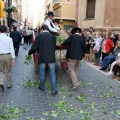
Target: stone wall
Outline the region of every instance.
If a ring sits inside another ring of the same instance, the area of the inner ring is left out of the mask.
[[[105,7],[104,23],[104,27],[119,27],[120,29],[120,0],[106,0]]]

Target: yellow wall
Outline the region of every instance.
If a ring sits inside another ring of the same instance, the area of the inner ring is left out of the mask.
[[[57,3],[56,1],[56,5],[55,3],[53,7],[53,12],[57,11],[61,11],[59,12],[61,13],[59,17],[55,17],[59,19],[60,19],[60,26],[62,30],[64,30],[64,26],[66,25],[70,26],[74,26],[75,24],[75,20],[76,6],[76,0],[68,0],[70,1],[66,0],[61,0],[61,1]]]
[[[5,6],[4,2],[1,0],[0,1],[0,17],[2,18],[6,18],[6,12],[3,10]]]
[[[60,3],[53,6],[53,11],[60,11],[61,12],[61,16],[59,17],[67,19],[68,17],[68,19],[72,19],[73,20],[74,19],[75,20],[76,6],[76,0],[68,0],[70,1],[66,0],[61,0],[61,2]]]
[[[73,5],[69,4],[62,4],[61,7],[61,18],[68,18],[75,19],[75,5],[71,4]]]

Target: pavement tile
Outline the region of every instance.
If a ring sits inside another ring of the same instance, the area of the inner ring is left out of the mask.
[[[16,63],[13,69],[13,86],[11,89],[7,89],[6,85],[7,81],[5,77],[5,91],[4,93],[0,93],[0,105],[5,105],[4,109],[0,110],[3,113],[7,114],[7,112],[5,113],[7,105],[11,105],[15,107],[16,108],[22,108],[26,109],[27,107],[28,111],[26,113],[21,116],[19,116],[19,120],[27,120],[26,118],[30,118],[28,120],[32,120],[33,117],[34,119],[35,120],[120,120],[120,114],[118,114],[120,109],[120,86],[119,82],[116,81],[111,79],[112,78],[95,69],[90,65],[83,61],[79,72],[79,78],[80,86],[78,90],[73,92],[72,88],[71,79],[70,79],[68,71],[66,72],[62,70],[58,62],[57,65],[57,70],[58,88],[59,94],[53,97],[51,94],[50,85],[51,87],[49,80],[50,82],[49,71],[46,78],[47,83],[47,87],[45,92],[42,92],[34,86],[25,88],[23,84],[24,83],[29,80],[33,81],[37,78],[35,72],[34,65],[26,65],[24,64],[25,56],[30,47],[30,45],[27,50],[25,50],[21,46],[19,55],[16,59]],[[61,101],[66,101],[66,109],[71,109],[70,105],[71,105],[75,106],[78,111],[75,114],[74,112],[72,118],[68,118],[70,117],[68,116],[72,114],[70,111],[66,115],[63,110],[64,109],[59,109],[59,110],[53,105]],[[78,96],[82,97],[82,94],[86,95],[86,98],[81,102],[76,99]],[[56,117],[52,117],[52,111],[58,112],[58,116]],[[116,93],[116,97],[111,96]],[[45,115],[44,113],[48,114],[50,115]]]

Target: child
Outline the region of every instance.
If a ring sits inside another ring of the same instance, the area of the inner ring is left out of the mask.
[[[100,61],[101,49],[100,51],[101,46],[102,38],[100,33],[99,33],[97,38],[95,40],[95,44],[93,49],[95,54],[95,64],[93,65],[99,66]]]

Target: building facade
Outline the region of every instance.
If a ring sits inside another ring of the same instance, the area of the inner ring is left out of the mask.
[[[120,8],[120,0],[79,0],[78,19],[78,26],[82,28],[88,29],[90,27],[94,27],[95,29],[101,31],[99,30],[103,31],[107,28],[111,29],[112,30],[120,30],[120,24],[119,22],[120,18],[119,14]]]
[[[22,8],[21,4],[21,0],[0,0],[1,5],[0,3],[1,8],[0,6],[0,10],[1,16],[0,14],[1,19],[0,17],[0,23],[1,25],[5,25],[9,27],[11,27],[13,25],[20,26],[22,21],[22,11],[21,13]],[[4,11],[3,9],[6,7],[13,7],[14,8],[14,12],[9,13]]]
[[[28,4],[27,0],[22,0],[22,28],[27,26],[28,14]]]
[[[0,0],[0,25],[7,25],[6,12],[3,10],[5,6],[5,0]]]
[[[53,0],[53,11],[55,15],[55,19],[59,19],[60,21],[60,26],[62,30],[66,30],[75,26],[75,20],[76,6],[76,0]]]

